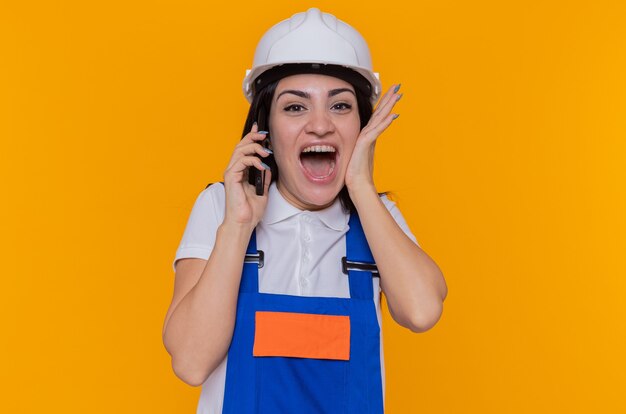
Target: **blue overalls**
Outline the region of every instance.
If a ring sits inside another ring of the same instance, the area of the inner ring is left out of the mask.
[[[314,297],[260,293],[258,286],[258,267],[263,265],[246,260],[240,285],[235,326],[232,340],[228,353],[223,413],[232,414],[376,414],[383,413],[383,396],[380,354],[380,331],[373,296],[372,272],[378,272],[363,264],[374,262],[357,214],[352,212],[346,237],[347,258],[343,261],[344,271],[349,275],[338,273],[338,277],[349,277],[350,298]],[[283,356],[254,356],[256,320],[257,312],[262,313],[268,312],[322,315],[335,315],[349,322],[349,357],[342,359],[310,358]],[[262,255],[256,248],[256,233],[253,231],[247,250],[247,258]]]

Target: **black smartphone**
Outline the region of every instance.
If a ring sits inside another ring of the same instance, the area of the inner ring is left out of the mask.
[[[261,196],[264,194],[265,176],[265,171],[260,171],[255,167],[248,167],[248,182],[255,187],[257,195]],[[262,131],[267,130],[265,125],[266,115],[265,108],[261,105],[257,114],[256,120],[257,120],[258,131]],[[264,140],[259,143],[266,148],[268,147],[268,143],[270,138],[268,134]],[[257,154],[255,154],[259,159],[263,160],[263,158]]]

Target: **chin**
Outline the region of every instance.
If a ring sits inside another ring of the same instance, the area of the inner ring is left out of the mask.
[[[291,182],[291,185],[284,183],[279,183],[279,190],[285,199],[293,205],[302,210],[319,210],[330,206],[336,199],[343,185],[339,185],[339,182],[333,183],[314,183],[303,177],[301,182],[300,178]]]
[[[320,187],[312,189],[305,194],[302,201],[307,204],[315,207],[319,209],[327,207],[331,205],[334,201],[338,195],[340,189],[330,188],[318,188]]]

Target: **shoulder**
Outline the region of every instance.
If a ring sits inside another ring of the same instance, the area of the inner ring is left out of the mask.
[[[208,259],[215,243],[217,229],[223,220],[224,215],[225,197],[225,193],[223,185],[218,183],[206,187],[197,196],[188,219],[185,229],[174,259],[173,266],[174,271],[176,271],[176,261],[183,258],[195,258]]]
[[[209,223],[213,226],[219,225],[223,219],[225,207],[225,193],[224,186],[220,183],[215,183],[209,185],[198,194],[197,196],[191,212],[189,221],[191,226],[195,226],[206,227]]]
[[[390,212],[398,208],[396,203],[387,197],[389,196],[383,193],[379,195],[380,200],[382,201],[385,206]]]
[[[197,197],[194,208],[213,208],[223,207],[225,203],[225,191],[224,186],[221,182],[207,184],[207,187],[200,192]]]
[[[222,196],[222,198],[225,193],[225,191],[224,184],[221,182],[218,182],[214,183],[210,183],[202,190],[200,194],[204,194],[215,197],[216,196]]]

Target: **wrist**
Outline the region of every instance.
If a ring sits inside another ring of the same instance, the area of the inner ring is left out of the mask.
[[[347,186],[350,197],[357,208],[359,204],[370,202],[373,198],[378,199],[378,194],[376,190],[375,185],[371,183],[364,182],[356,185]]]
[[[241,223],[230,221],[225,219],[222,223],[218,228],[217,233],[222,235],[226,235],[230,238],[237,240],[238,239],[248,240],[250,237],[255,226],[249,223]]]

